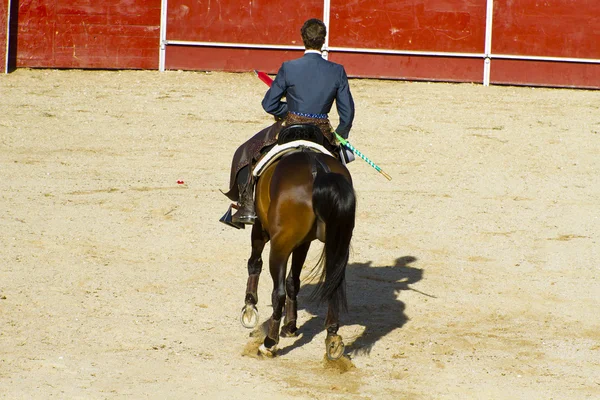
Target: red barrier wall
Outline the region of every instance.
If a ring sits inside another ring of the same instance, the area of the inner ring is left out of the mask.
[[[600,2],[596,0],[547,0],[543,1],[533,0],[522,0],[509,2],[495,1],[494,7],[492,54],[531,56],[600,59]],[[496,59],[492,61],[491,76],[491,83],[600,88],[600,64],[584,63],[572,63],[545,61],[529,61]]]
[[[501,1],[494,1],[493,46],[493,53],[502,54],[556,57],[587,58],[600,58],[600,2],[596,0],[520,0],[507,2]]]
[[[533,86],[585,88],[600,89],[600,64],[534,61],[504,60],[498,59],[492,61],[491,77],[490,80],[492,84],[508,84]]]
[[[6,65],[6,59],[7,37],[6,35],[7,31],[7,26],[8,4],[8,0],[0,0],[0,73],[4,73]]]
[[[408,4],[400,2],[383,3],[378,0],[363,0],[349,3],[341,0],[332,0],[330,5],[329,46],[334,47],[451,52],[484,53],[486,1],[454,0],[451,5],[447,0],[428,0]],[[209,6],[209,2],[201,1],[193,5],[184,0],[170,0],[168,7],[167,39],[172,40],[264,44],[302,46],[299,29],[307,18],[323,18],[323,0],[308,0],[297,8],[291,8],[278,1],[271,1],[224,5],[220,7]],[[329,60],[344,64],[349,76],[474,82],[481,81],[483,76],[483,61],[479,59],[366,54],[329,52]],[[245,71],[260,69],[270,73],[275,73],[283,61],[300,56],[301,52],[220,48],[167,46],[166,69],[203,69],[233,71]]]
[[[248,72],[254,70],[258,70],[270,73],[276,73],[283,61],[301,57],[303,53],[300,51],[290,51],[259,49],[237,49],[235,50],[223,48],[195,47],[181,46],[167,46],[167,56],[166,69],[201,70],[243,72]]]
[[[398,2],[374,0],[349,1],[330,0],[329,43],[331,60],[344,64],[349,76],[468,82],[483,82],[487,0],[415,0]],[[102,2],[87,0],[20,0],[18,10],[17,67],[90,68],[129,68],[158,69],[161,0],[109,0]],[[505,1],[495,0],[494,4],[490,83],[600,88],[600,64],[547,61],[511,60],[495,57],[505,55],[600,59],[600,3],[596,0],[533,0]],[[270,0],[252,1],[168,0],[167,41],[177,41],[302,46],[299,29],[307,18],[323,18],[324,0],[309,0],[293,3]],[[222,46],[198,46],[169,44],[166,48],[165,69],[247,71],[258,69],[274,74],[283,61],[302,55],[302,51],[288,50],[233,48]],[[406,52],[460,53],[461,57],[432,54],[423,55],[361,53],[342,49],[379,49]],[[0,19],[0,43],[6,43],[6,0],[0,0],[4,11]]]
[[[278,0],[247,1],[233,0],[228,1],[200,0],[192,2],[188,0],[168,0],[167,38],[171,40],[202,41],[240,43],[302,45],[299,31],[303,22],[309,18],[323,18],[323,0],[306,0],[291,3]]]
[[[20,0],[19,4],[18,17],[19,24],[17,48],[17,67],[90,68],[113,68],[118,69],[129,68],[158,69],[160,18],[160,0],[107,0],[99,2],[84,0]]]
[[[367,55],[354,53],[335,52],[329,54],[329,60],[342,64],[350,76],[361,77],[371,77],[395,79],[436,81],[471,82],[481,82],[483,74],[483,63],[482,59],[420,56],[412,56],[377,54],[371,54]]]
[[[486,0],[426,0],[405,2],[397,1],[364,0],[351,2],[340,0],[331,0],[330,32],[329,46],[337,47],[452,52],[484,53],[485,34]]]
[[[378,0],[363,0],[356,2],[333,0],[331,4],[330,32],[329,47],[358,48],[415,51],[464,53],[483,53],[485,42],[486,1],[458,0],[425,0],[418,2],[382,2]],[[483,81],[483,63],[481,58],[464,58],[348,53],[331,52],[329,59],[344,65],[348,73],[353,76],[386,78],[472,82]]]
[[[193,3],[183,0],[169,0],[168,5],[167,40],[173,40],[298,46],[303,46],[299,30],[306,19],[313,18],[323,18],[323,0],[307,0],[290,7],[289,3],[276,0],[266,0],[259,2],[245,2],[241,3],[237,1],[218,3],[203,0]],[[165,69],[199,69],[241,72],[258,69],[271,73],[276,72],[283,62],[292,58],[301,56],[303,52],[277,50],[220,48],[187,46],[167,46]]]

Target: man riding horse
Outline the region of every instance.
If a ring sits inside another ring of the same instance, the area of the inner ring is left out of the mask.
[[[251,167],[264,152],[265,148],[276,143],[280,131],[286,126],[297,124],[313,124],[320,128],[326,140],[324,146],[334,154],[338,154],[339,146],[331,127],[328,115],[335,100],[339,118],[339,124],[335,132],[347,140],[354,117],[354,104],[344,66],[323,59],[321,52],[327,32],[325,24],[317,19],[308,19],[301,28],[301,34],[305,49],[304,57],[282,63],[271,87],[264,96],[262,106],[267,113],[274,115],[276,122],[271,126],[259,132],[237,149],[233,158],[230,179],[230,190],[224,194],[233,201],[238,201],[239,205],[238,211],[232,216],[232,222],[240,224],[254,224],[256,217],[253,194],[254,182]],[[344,147],[342,154],[346,163],[354,159],[353,153]],[[281,101],[285,97],[287,101]]]

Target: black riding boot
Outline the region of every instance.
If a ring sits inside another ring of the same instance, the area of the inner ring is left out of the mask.
[[[232,222],[237,223],[248,224],[252,225],[257,217],[255,213],[253,193],[253,188],[254,184],[251,174],[248,181],[243,183],[238,182],[239,194],[239,208],[237,212],[232,216]]]

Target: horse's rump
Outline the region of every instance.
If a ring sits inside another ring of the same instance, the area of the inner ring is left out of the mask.
[[[276,208],[290,208],[297,207],[310,210],[314,218],[313,199],[314,180],[319,176],[334,173],[343,177],[351,190],[352,182],[350,174],[346,167],[335,158],[330,155],[318,153],[313,149],[300,147],[291,153],[285,154],[278,160],[264,169],[262,175],[258,178],[255,197],[257,213],[263,229],[271,236],[275,227],[270,226],[269,214],[273,214]],[[292,220],[297,219],[296,215],[288,215]],[[313,237],[309,240],[313,240],[317,237]]]

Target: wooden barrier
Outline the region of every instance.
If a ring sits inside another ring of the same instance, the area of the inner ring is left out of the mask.
[[[253,1],[121,0],[94,2],[84,0],[18,0],[18,26],[14,48],[17,67],[179,69],[237,71],[263,70],[270,73],[276,72],[283,61],[300,56],[303,49],[299,29],[307,18],[321,18],[328,24],[328,59],[344,64],[350,76],[400,79],[528,85],[600,88],[600,29],[600,7],[597,0],[564,1],[560,0],[505,2],[490,0],[420,0],[409,2],[310,0],[292,4],[273,0]],[[0,43],[6,44],[7,0],[0,0]],[[0,60],[7,61],[4,52]]]
[[[64,1],[60,0],[41,0],[37,1],[20,1],[17,49],[17,67],[88,68],[127,68],[154,69],[158,67],[158,60],[160,20],[160,0],[131,0],[127,1],[111,0],[96,2],[81,0]]]
[[[3,73],[7,72],[7,64],[8,40],[7,34],[8,22],[8,0],[0,0],[0,70]]]

